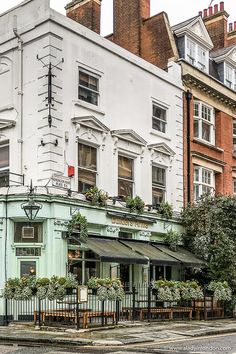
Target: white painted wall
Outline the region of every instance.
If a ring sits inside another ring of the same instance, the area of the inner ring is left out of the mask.
[[[33,0],[25,2],[13,11],[0,15],[0,88],[9,88],[9,71],[12,82],[13,93],[0,95],[0,128],[3,120],[14,119],[17,124],[13,127],[0,130],[1,140],[10,139],[10,168],[12,172],[25,174],[27,185],[32,177],[34,185],[46,185],[54,172],[67,175],[67,164],[77,166],[77,141],[82,139],[98,146],[98,186],[112,195],[117,195],[117,158],[120,149],[132,150],[135,161],[135,193],[143,198],[147,204],[151,202],[151,162],[167,167],[167,201],[173,204],[175,210],[180,210],[183,204],[183,130],[182,107],[182,88],[180,66],[171,62],[168,73],[148,63],[53,10],[49,10],[49,0]],[[100,103],[98,107],[78,101],[78,69],[79,65],[100,75]],[[44,101],[47,96],[47,70],[37,58],[37,54],[46,65],[51,61],[54,66],[64,58],[64,63],[53,69],[54,79],[53,93],[55,100],[53,110],[53,125],[50,129],[47,124],[47,108]],[[17,40],[13,33],[14,15],[17,15],[17,29],[23,41],[23,104],[22,157],[20,150],[20,132],[19,67],[20,55]],[[153,99],[168,108],[167,134],[164,135],[152,130],[152,103]],[[145,147],[112,137],[111,131],[124,129],[132,130],[148,143]],[[71,124],[74,117],[78,120],[85,116],[92,116],[108,128],[108,132],[102,133],[96,129],[90,129],[82,124]],[[164,143],[175,152],[173,158],[150,150],[147,145]],[[3,56],[9,60],[12,64],[7,75],[1,74]],[[76,176],[72,181],[72,189],[77,190]],[[69,135],[69,141],[65,142],[65,130]],[[7,97],[7,103],[2,101],[1,97]],[[54,146],[55,139],[58,139],[58,146]],[[41,138],[47,145],[41,146]]]

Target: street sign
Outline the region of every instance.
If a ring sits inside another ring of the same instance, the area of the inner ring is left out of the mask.
[[[52,185],[56,187],[66,189],[70,189],[70,178],[68,177],[63,176],[59,175],[53,175],[52,178]]]

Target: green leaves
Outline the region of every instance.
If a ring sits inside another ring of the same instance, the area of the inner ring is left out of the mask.
[[[236,198],[229,196],[210,196],[208,195],[200,199],[198,203],[192,205],[188,205],[182,212],[182,220],[185,230],[183,237],[185,245],[188,248],[194,253],[207,261],[209,278],[213,280],[224,281],[228,281],[232,287],[236,287]]]

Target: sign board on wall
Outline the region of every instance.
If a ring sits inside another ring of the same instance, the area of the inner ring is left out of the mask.
[[[59,175],[53,175],[52,178],[52,185],[59,188],[70,189],[70,178],[68,177],[63,176]]]

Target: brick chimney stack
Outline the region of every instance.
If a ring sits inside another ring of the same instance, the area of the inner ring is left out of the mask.
[[[117,44],[133,53],[137,55],[141,55],[141,51],[142,29],[144,20],[150,17],[150,0],[113,0],[113,41]]]
[[[218,49],[227,46],[227,30],[228,26],[227,21],[229,16],[228,14],[224,9],[224,3],[223,1],[219,3],[221,4],[215,4],[214,7],[214,12],[212,7],[207,8],[209,9],[204,9],[203,14],[203,20],[209,33],[214,45],[214,49]]]
[[[83,25],[88,28],[97,33],[100,34],[100,29],[101,7],[101,1],[103,0],[72,0],[66,7],[65,6],[67,18],[68,17]]]

